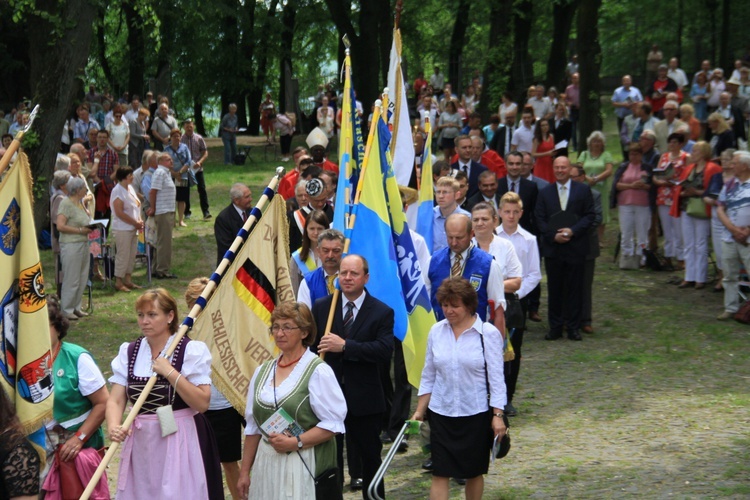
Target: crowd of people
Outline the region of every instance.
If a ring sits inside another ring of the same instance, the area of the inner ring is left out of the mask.
[[[674,57],[665,65],[657,46],[648,55],[649,78],[643,94],[626,74],[612,96],[623,161],[607,151],[607,137],[600,130],[578,138],[579,80],[575,58],[569,63],[563,92],[533,85],[522,104],[507,92],[487,125],[475,110],[482,96],[482,77],[476,73],[459,99],[437,66],[428,81],[420,73],[412,87],[415,105],[414,142],[417,156],[424,158],[428,118],[439,157],[433,163],[434,201],[431,247],[414,229],[411,234],[437,322],[429,333],[424,368],[413,413],[401,342],[393,337],[394,311],[367,291],[370,269],[364,256],[344,254],[345,235],[332,228],[339,169],[327,156],[341,119],[336,93],[321,87],[306,144],[291,150],[294,119],[277,111],[269,94],[260,106],[262,128],[269,143],[281,128],[282,156],[295,164],[277,186],[288,206],[289,264],[296,301],[278,305],[271,316],[270,333],[280,354],[256,368],[242,416],[211,382],[211,354],[204,343],[184,337],[170,359],[163,356],[178,327],[178,302],[164,289],[147,290],[134,302],[141,338],[123,344],[113,362],[109,388],[89,351],[63,340],[71,323],[85,317],[81,297],[90,273],[94,219],[110,219],[115,246],[114,289],[126,293],[140,288],[132,277],[139,232],[155,247],[154,277],[171,280],[172,232],[190,222],[190,189],[197,185],[204,220],[211,219],[203,169],[209,150],[189,118],[179,126],[167,99],[124,97],[118,102],[91,90],[66,126],[50,192],[53,247],[61,262],[56,275],[59,296],[48,299],[56,392],[53,420],[47,423],[49,473],[36,474],[38,458],[24,443],[7,401],[0,400],[1,456],[14,460],[10,493],[32,494],[41,487],[49,498],[62,497],[61,463],[75,461],[83,481],[98,462],[105,420],[110,441],[123,443],[117,498],[195,498],[223,498],[222,466],[233,498],[341,498],[346,467],[350,487],[366,494],[381,463],[382,448],[408,418],[429,423],[429,458],[422,466],[433,473],[430,498],[447,498],[450,478],[465,484],[466,498],[481,499],[493,440],[507,432],[508,418],[519,414],[513,402],[519,378],[526,321],[540,322],[542,263],[547,277],[547,341],[580,341],[595,329],[592,295],[596,259],[607,244],[605,228],[617,219],[620,269],[640,269],[658,252],[666,266],[685,271],[679,289],[707,287],[712,248],[719,276],[713,290],[724,293],[724,310],[717,319],[731,319],[740,307],[741,269],[750,267],[750,153],[746,152],[750,89],[750,62],[740,62],[729,79],[705,60],[690,82]],[[238,182],[229,189],[229,204],[213,221],[219,263],[252,210],[252,189]],[[220,125],[225,164],[235,161],[238,107],[231,104]],[[138,397],[152,372],[158,381],[129,431],[120,425],[127,405]],[[295,434],[268,431],[266,422],[283,409],[300,427]],[[209,280],[200,277],[189,284],[185,299],[190,308]],[[342,297],[329,330],[325,328],[337,279]],[[22,127],[28,117],[24,109],[10,117],[9,129]],[[415,190],[401,186],[404,208],[416,201]],[[105,478],[96,488],[102,499],[109,496]],[[384,497],[384,481],[372,486]]]

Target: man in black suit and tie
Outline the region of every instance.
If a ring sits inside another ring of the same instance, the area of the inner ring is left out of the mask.
[[[379,438],[386,404],[378,365],[390,362],[393,351],[394,312],[390,307],[370,295],[364,288],[369,278],[369,265],[363,257],[353,254],[344,258],[340,263],[339,280],[342,296],[335,309],[331,333],[325,330],[333,295],[317,300],[312,309],[318,333],[317,351],[325,354],[325,361],[331,366],[344,393],[348,410],[345,422],[347,436],[356,448],[362,460],[363,484],[363,498],[367,498],[367,490],[381,463],[382,444]],[[343,467],[343,441],[338,439],[339,469]],[[377,487],[380,498],[385,498],[383,482]]]
[[[454,178],[456,172],[461,171],[465,172],[468,176],[469,184],[468,191],[465,197],[470,198],[479,192],[478,185],[479,176],[482,172],[487,170],[487,167],[477,162],[472,160],[472,139],[467,135],[461,135],[455,138],[455,145],[458,156],[458,161],[452,164],[451,167]]]
[[[470,212],[471,212],[474,206],[481,202],[486,202],[493,206],[494,206],[497,211],[499,207],[499,198],[496,197],[498,182],[495,172],[488,170],[480,173],[478,184],[479,192],[472,197],[466,200],[465,206],[460,207]]]
[[[548,280],[548,318],[550,329],[545,340],[556,340],[561,337],[565,326],[569,340],[583,340],[579,332],[582,309],[583,275],[585,259],[589,251],[589,231],[595,220],[595,211],[593,198],[590,188],[582,183],[571,181],[571,165],[568,157],[559,157],[554,160],[553,167],[556,182],[548,186],[540,191],[535,210],[536,221],[541,242],[541,252],[545,260],[545,267]]]
[[[538,188],[535,182],[522,178],[523,158],[523,153],[516,151],[507,153],[506,161],[506,165],[508,172],[507,176],[498,180],[497,187],[496,197],[499,202],[503,195],[510,191],[517,193],[520,197],[523,203],[524,210],[520,220],[521,227],[526,230],[535,235],[537,234],[536,225],[534,224],[533,215],[537,200],[538,194]]]
[[[504,122],[496,131],[488,146],[499,154],[501,157],[506,158],[507,154],[511,151],[511,144],[513,133],[515,129],[516,114],[513,110],[505,113]]]
[[[239,183],[235,183],[230,189],[230,197],[232,202],[229,206],[222,210],[215,220],[214,227],[215,236],[217,247],[217,267],[222,260],[226,252],[234,241],[238,232],[243,226],[252,208],[252,204],[253,200],[251,191],[246,185]]]

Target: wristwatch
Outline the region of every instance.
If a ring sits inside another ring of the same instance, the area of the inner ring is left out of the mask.
[[[77,431],[75,434],[75,435],[81,442],[85,442],[86,438],[87,438],[87,434],[80,432],[82,431]]]
[[[304,445],[299,436],[296,436],[297,442],[297,447],[298,449],[302,449]]]

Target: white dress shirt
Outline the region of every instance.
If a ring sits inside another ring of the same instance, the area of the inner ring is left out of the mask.
[[[422,372],[418,395],[431,394],[429,409],[441,415],[452,417],[475,415],[488,410],[487,391],[487,379],[490,387],[490,405],[494,408],[504,408],[507,402],[506,389],[503,372],[503,340],[498,330],[490,323],[483,323],[476,314],[474,324],[456,339],[452,328],[446,319],[435,324],[431,329],[428,337],[424,368]],[[484,337],[484,354],[480,336]],[[484,363],[486,359],[487,377],[485,376]]]
[[[499,237],[510,242],[513,246],[515,250],[524,272],[521,287],[516,293],[520,299],[529,294],[540,282],[542,278],[540,267],[540,260],[536,237],[524,229],[519,225],[514,233],[510,234],[506,233],[501,224],[496,230]]]
[[[517,255],[514,246],[510,242],[503,239],[496,235],[493,235],[493,239],[490,244],[488,252],[501,267],[503,279],[523,277],[523,269],[522,264]],[[478,248],[476,237],[471,240]]]

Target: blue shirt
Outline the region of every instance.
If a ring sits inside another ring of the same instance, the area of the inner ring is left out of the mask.
[[[142,179],[140,188],[142,193],[147,200],[149,199],[149,195],[151,188],[152,176],[156,169],[157,168],[149,168],[149,170],[144,174]]]
[[[445,230],[445,224],[447,217],[443,216],[439,206],[435,206],[433,209],[433,253],[443,248],[447,247],[447,238]],[[471,217],[470,213],[462,209],[457,205],[455,210],[450,214],[463,214]]]
[[[627,101],[629,98],[631,102],[639,102],[644,100],[640,90],[635,87],[631,86],[629,90],[626,90],[623,85],[615,90],[611,99],[612,103],[619,103]],[[631,109],[627,107],[617,107],[615,113],[620,119],[632,114]]]

